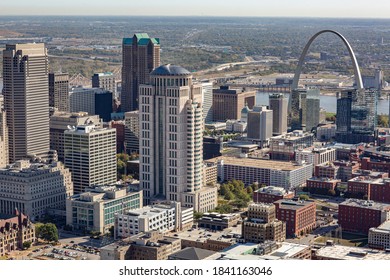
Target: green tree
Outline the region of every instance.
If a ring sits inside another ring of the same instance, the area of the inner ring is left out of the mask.
[[[227,204],[222,204],[224,205],[219,205],[215,208],[215,212],[217,212],[223,214],[227,214],[232,212],[232,210],[233,210],[231,205]]]
[[[232,202],[232,205],[240,209],[245,208],[248,206],[248,202],[244,200],[240,199],[237,199],[239,200],[234,200],[236,201]]]
[[[381,114],[377,116],[377,122],[378,126],[383,127],[388,127],[389,121],[389,117],[385,115]]]
[[[23,249],[27,249],[31,247],[32,243],[31,241],[27,241],[23,242],[22,246],[23,244]]]
[[[299,194],[299,199],[302,200],[308,200],[311,198],[309,196],[305,194],[301,194],[300,196]]]
[[[251,195],[252,193],[253,195],[253,190],[251,186],[248,186],[246,189],[247,193]]]
[[[231,201],[229,200],[233,200],[235,199],[235,195],[230,191],[227,191],[225,194],[224,199],[228,200]]]
[[[193,216],[195,221],[198,221],[203,215],[203,213],[199,212],[197,212],[195,211]]]
[[[57,242],[58,240],[58,230],[55,224],[51,223],[49,223],[43,224],[39,223],[35,225],[36,235],[36,237],[44,240],[48,242]]]

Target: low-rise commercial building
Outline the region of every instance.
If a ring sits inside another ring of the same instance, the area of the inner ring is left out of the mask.
[[[172,202],[169,204],[159,204],[143,207],[139,209],[123,212],[125,213],[118,213],[115,218],[115,228],[114,226],[115,237],[123,238],[136,235],[142,232],[157,231],[164,233],[171,231],[177,231],[186,230],[192,227],[193,223],[193,208],[181,207],[180,202]]]
[[[307,186],[309,192],[314,194],[329,195],[334,195],[335,189],[337,186],[337,184],[341,182],[340,180],[332,179],[326,177],[324,178],[317,178],[313,177],[315,178],[311,178],[306,181],[306,188]]]
[[[290,200],[280,200],[273,203],[276,205],[276,216],[278,220],[286,222],[286,235],[292,237],[299,236],[311,232],[315,228],[316,224],[316,205],[314,201],[304,201],[300,200],[296,201]]]
[[[253,192],[253,201],[256,203],[272,203],[278,200],[283,199],[292,199],[294,196],[294,192],[289,191],[284,188],[280,187],[271,186],[267,186],[262,188],[261,188]]]
[[[34,224],[30,221],[29,217],[23,214],[17,210],[15,210],[15,214],[9,217],[3,219],[0,215],[0,257],[10,253],[15,250],[23,250],[23,242],[29,242],[33,243],[35,240],[35,228]]]
[[[85,193],[77,194],[67,199],[66,204],[67,219],[66,220],[68,225],[72,225],[75,230],[94,231],[105,233],[109,232],[110,228],[114,226],[115,220],[115,215],[128,210],[141,208],[143,205],[143,200],[142,191],[134,192],[129,192],[126,188],[114,185],[112,186],[100,186],[88,188]]]
[[[222,230],[233,226],[237,224],[240,219],[240,215],[238,214],[229,214],[209,213],[204,213],[202,217],[198,220],[198,226],[202,228],[205,228],[213,230]]]
[[[212,259],[215,254],[218,254],[214,251],[197,248],[189,247],[187,247],[175,253],[168,256],[168,260],[197,260]]]
[[[310,148],[302,149],[298,149],[295,153],[295,161],[298,162],[304,162],[313,164],[313,167],[319,164],[327,163],[329,162],[333,162],[336,158],[336,150],[332,148],[324,148],[312,147]]]
[[[270,158],[273,160],[285,160],[287,161],[295,159],[295,151],[299,149],[304,149],[313,145],[314,137],[313,133],[304,132],[300,130],[295,130],[295,131],[281,135],[277,136],[271,137],[269,142],[270,152]]]
[[[371,201],[355,199],[349,199],[339,204],[338,222],[343,231],[360,233],[367,235],[370,228],[377,227],[386,221],[390,220],[390,204],[379,203]]]
[[[45,215],[48,209],[57,209],[64,210],[66,199],[73,194],[73,185],[71,175],[69,169],[65,168],[61,162],[43,163],[31,163],[26,160],[19,160],[4,169],[0,169],[0,213],[5,214],[13,214],[16,209],[35,220],[39,219]]]
[[[337,245],[330,246],[326,246],[315,251],[314,259],[319,260],[390,260],[390,255],[389,253],[368,248],[353,247]]]
[[[250,204],[248,207],[248,219],[243,222],[242,227],[242,237],[246,242],[257,243],[262,243],[268,240],[276,241],[281,242],[285,240],[286,236],[286,223],[276,219],[275,205],[271,204],[265,204],[262,203],[258,204]]]

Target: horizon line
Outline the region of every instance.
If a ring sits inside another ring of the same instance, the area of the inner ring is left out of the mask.
[[[206,18],[214,18],[212,17],[219,18],[275,18],[298,19],[337,19],[341,20],[348,19],[376,20],[390,20],[390,18],[386,17],[355,17],[351,16],[351,17],[347,16],[342,18],[335,16],[334,17],[330,16],[245,16],[223,15],[112,15],[106,14],[108,15],[100,14],[95,15],[87,14],[89,15],[81,14],[76,15],[72,14],[54,14],[32,15],[26,14],[4,15],[0,14],[0,17],[51,17],[55,16],[64,17],[174,17],[187,18],[191,17]]]

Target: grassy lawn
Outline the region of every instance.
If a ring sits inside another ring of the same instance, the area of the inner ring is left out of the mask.
[[[343,233],[342,235],[343,239],[331,237],[319,237],[314,241],[317,243],[326,243],[327,240],[333,240],[335,244],[336,244],[353,247],[362,247],[368,244],[368,238],[365,236],[347,233]]]

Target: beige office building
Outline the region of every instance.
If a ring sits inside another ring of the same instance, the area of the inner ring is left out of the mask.
[[[69,112],[70,108],[69,107],[69,75],[66,73],[49,73],[48,80],[49,78],[49,106],[56,108],[60,111]]]
[[[6,113],[4,107],[4,98],[1,94],[0,97],[0,168],[4,168],[9,162],[8,151],[8,130],[6,118]]]
[[[13,214],[16,208],[33,219],[41,217],[45,215],[48,209],[56,209],[65,210],[65,200],[73,194],[73,185],[70,172],[61,162],[54,162],[49,164],[39,163],[31,163],[25,160],[19,160],[5,169],[0,169],[0,213],[7,214]]]
[[[85,112],[71,113],[60,111],[56,111],[50,118],[50,149],[57,151],[58,158],[60,161],[64,161],[64,142],[65,136],[64,132],[70,128],[68,127],[76,127],[80,125],[93,124],[98,127],[102,126],[101,125],[101,120],[98,115],[90,115]]]
[[[202,87],[192,83],[192,76],[190,72],[179,66],[167,64],[156,68],[151,74],[151,85],[141,85],[139,90],[140,120],[140,185],[143,190],[146,204],[150,203],[154,200],[180,201],[184,207],[193,207],[195,211],[205,212],[215,208],[217,201],[217,193],[216,188],[203,187],[203,122],[202,95]]]
[[[25,158],[29,155],[46,158],[49,150],[49,101],[48,78],[48,63],[47,50],[43,43],[33,44],[7,44],[5,50],[3,50],[3,89],[5,109],[7,113],[7,123],[9,131],[9,156],[10,162]]]
[[[116,129],[98,128],[94,125],[81,125],[73,129],[65,131],[64,160],[65,164],[71,171],[74,184],[74,192],[79,193],[84,192],[87,187],[99,185],[110,185],[116,183]]]

